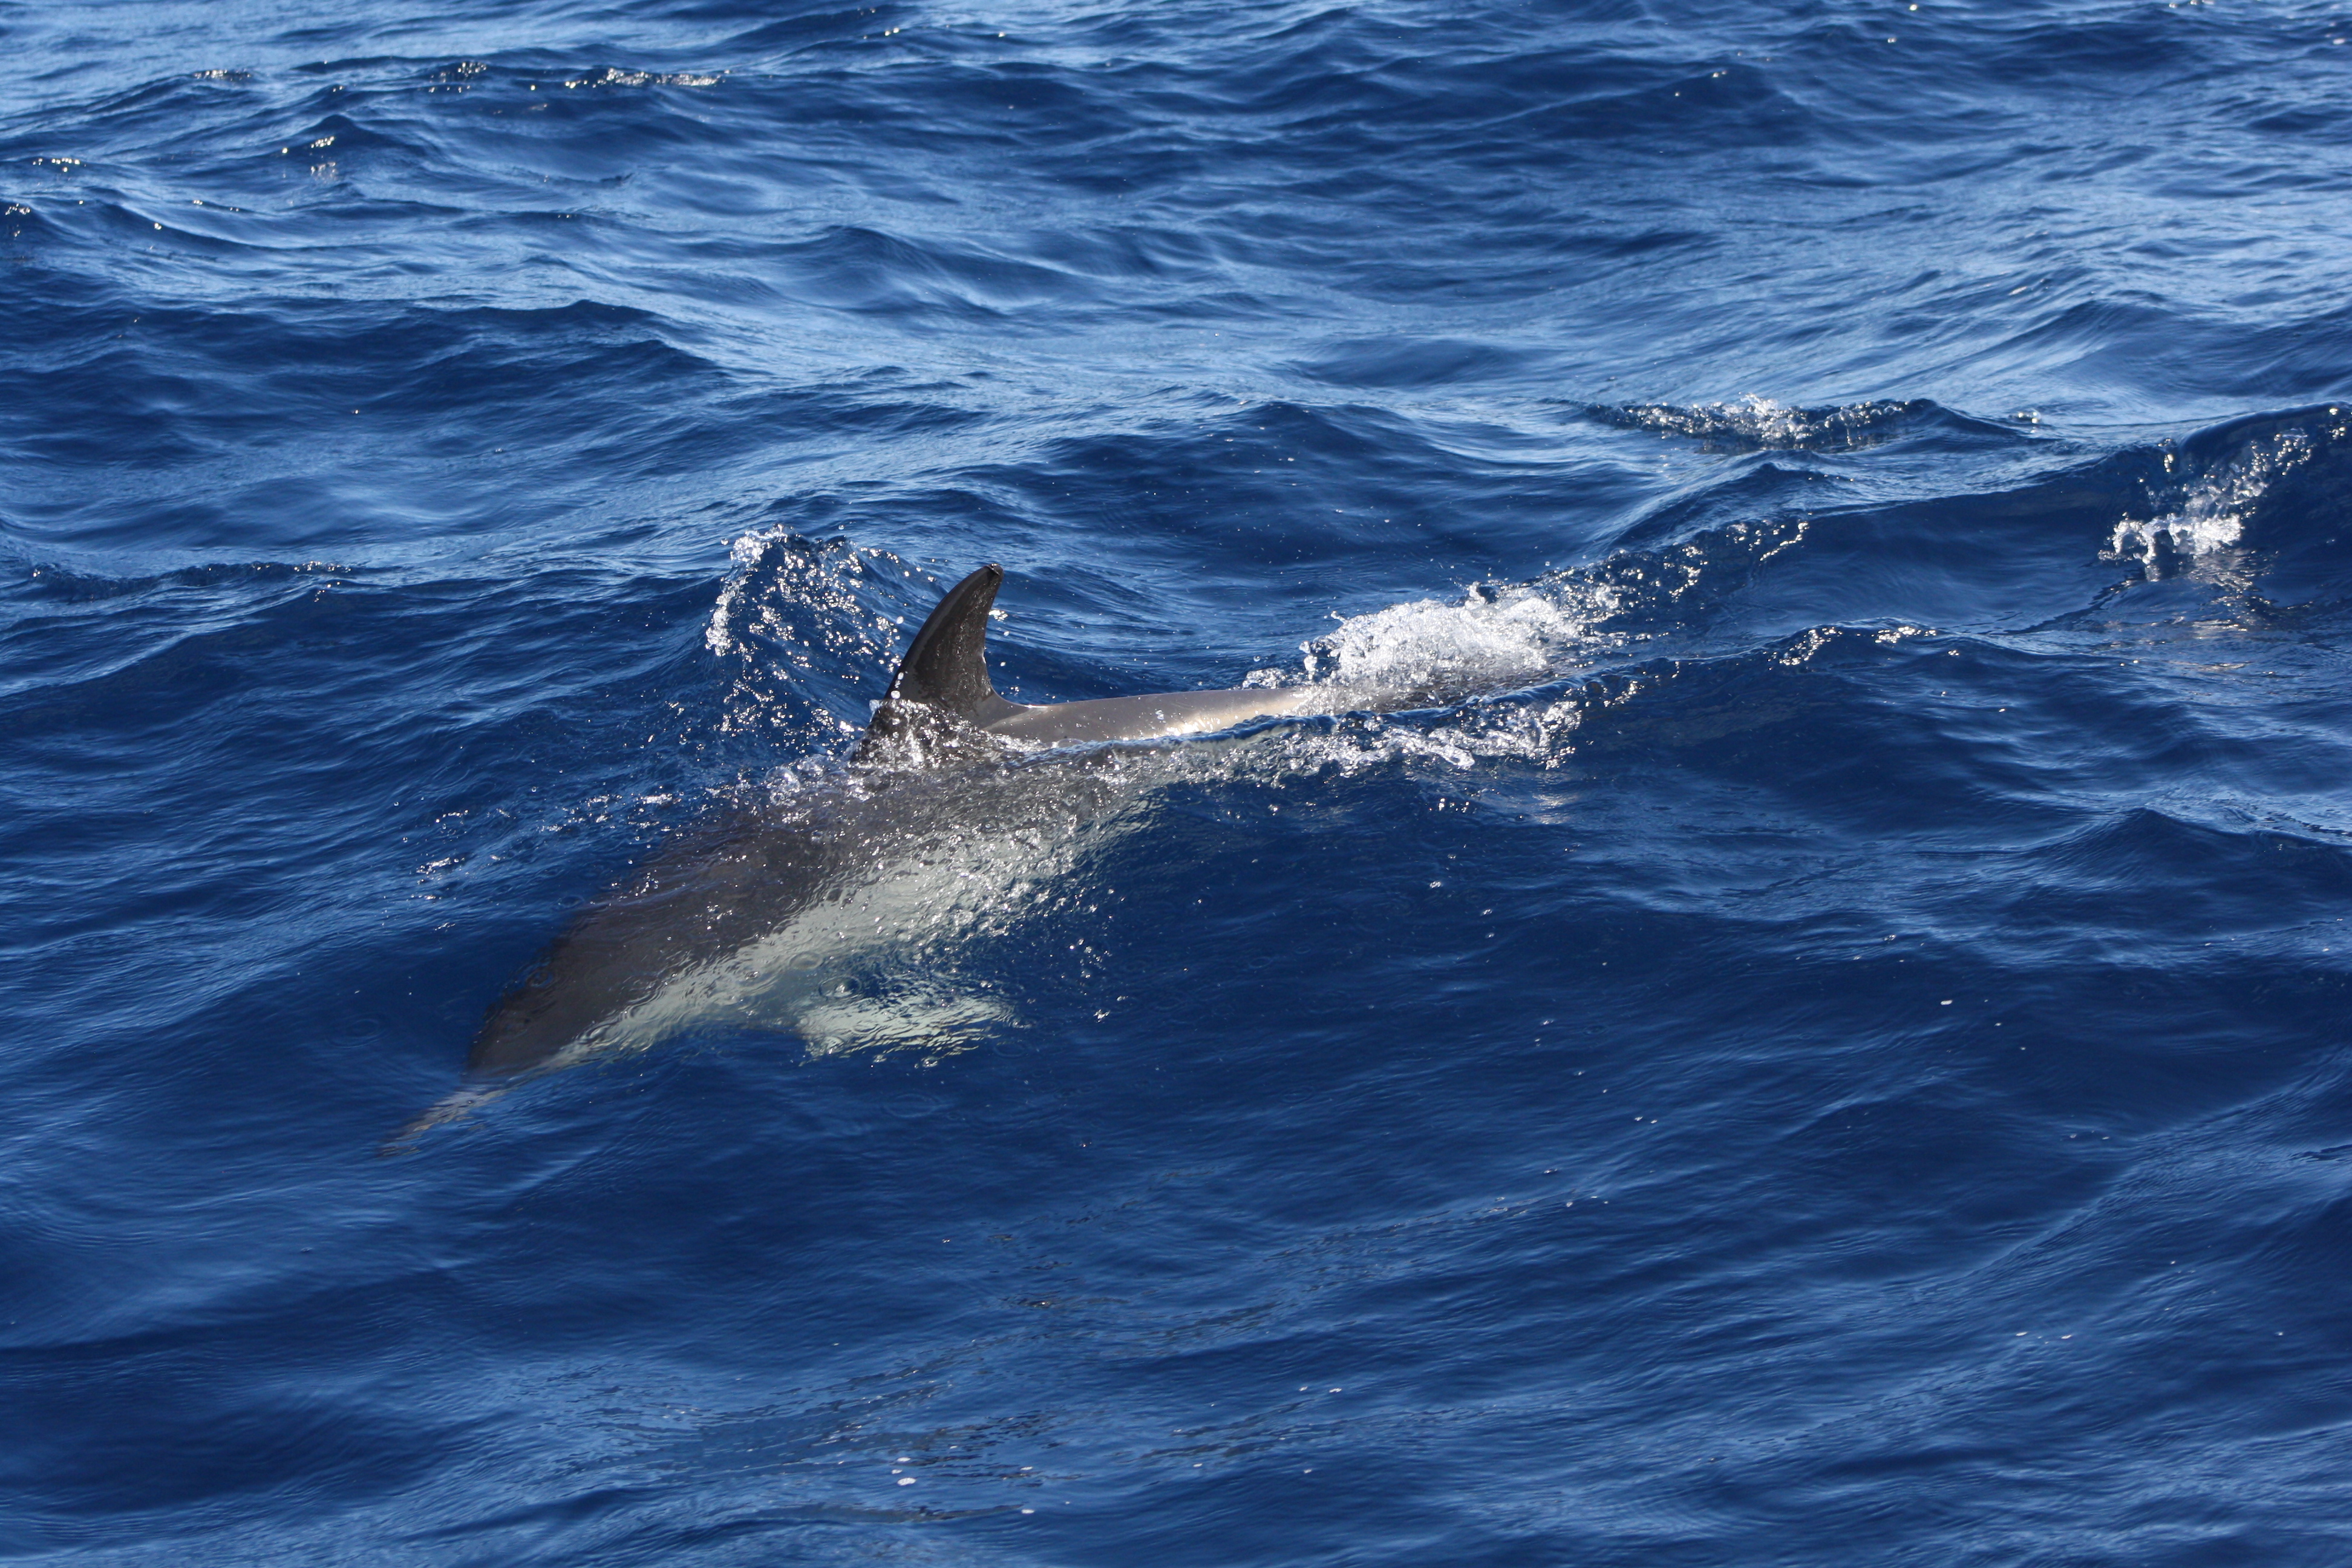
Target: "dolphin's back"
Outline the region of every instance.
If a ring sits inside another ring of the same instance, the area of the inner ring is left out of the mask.
[[[877,743],[941,717],[1018,742],[1046,746],[1156,739],[1212,732],[1260,718],[1314,711],[1318,696],[1310,689],[1255,688],[1158,694],[1033,706],[1012,703],[996,693],[985,665],[985,637],[991,610],[1003,575],[1000,565],[982,566],[947,593],[919,631],[870,729],[863,755],[876,755]]]
[[[1310,710],[1313,693],[1309,689],[1248,688],[1096,700],[1017,709],[1013,713],[982,726],[990,732],[1034,743],[1051,745],[1151,739],[1214,732],[1262,717],[1300,713]]]

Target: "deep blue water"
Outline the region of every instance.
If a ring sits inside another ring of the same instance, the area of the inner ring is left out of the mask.
[[[123,1564],[2336,1564],[2352,1559],[2352,11],[2292,0],[1056,5],[47,3],[0,5],[10,92],[0,110],[0,826],[6,837],[0,1191],[0,1556]],[[1412,710],[1283,722],[1111,760],[1036,757],[973,783],[929,932],[870,954],[863,984],[929,1001],[851,1037],[712,1015],[657,1046],[532,1079],[386,1158],[384,1138],[454,1088],[482,1018],[582,908],[722,821],[772,820],[863,787],[847,757],[911,627],[947,582],[1003,562],[997,679],[1030,701],[1337,676],[1437,693]]]

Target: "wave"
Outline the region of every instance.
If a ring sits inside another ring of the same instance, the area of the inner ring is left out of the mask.
[[[1595,406],[1587,412],[1595,421],[1696,439],[1705,450],[1736,452],[1774,450],[1860,451],[1897,442],[1924,445],[1937,450],[2014,447],[2025,438],[2013,426],[1963,416],[1927,399],[1874,402],[1807,408],[1794,407],[1754,394],[1728,403],[1683,407],[1665,405]]]

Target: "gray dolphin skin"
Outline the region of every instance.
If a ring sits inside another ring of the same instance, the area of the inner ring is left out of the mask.
[[[915,725],[943,714],[991,734],[1043,746],[1156,739],[1218,731],[1258,718],[1308,713],[1319,693],[1308,688],[1250,688],[1087,700],[1044,706],[1016,705],[997,695],[985,668],[984,640],[989,614],[1003,577],[1000,566],[982,566],[949,591],[918,633],[859,754],[869,755]]]
[[[1043,882],[1073,865],[1101,830],[1139,808],[1108,767],[1019,765],[1023,751],[1212,733],[1258,719],[1326,711],[1334,693],[1319,688],[1238,689],[1024,706],[999,697],[985,669],[985,631],[1003,572],[991,563],[951,588],[919,628],[839,786],[784,809],[739,812],[593,903],[495,1007],[472,1045],[462,1086],[385,1145],[391,1152],[430,1126],[455,1120],[526,1078],[606,1054],[642,1048],[694,1024],[789,1028],[818,1053],[960,1038],[1012,1016],[1002,1001],[952,980],[958,944],[1001,923]]]

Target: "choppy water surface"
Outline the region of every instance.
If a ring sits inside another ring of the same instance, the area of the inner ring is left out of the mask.
[[[347,5],[304,13],[240,2],[2,7],[0,652],[7,1039],[0,1213],[0,1544],[13,1559],[121,1563],[2315,1564],[2345,1562],[2351,1236],[2352,313],[2346,306],[2352,16],[2332,3],[1153,5]],[[1029,758],[944,789],[826,988],[700,995],[646,1040],[520,1086],[382,1158],[383,1139],[451,1090],[485,1012],[580,910],[723,822],[814,823],[863,797],[847,756],[914,619],[981,561],[1005,563],[997,679],[1032,702],[1252,681],[1410,689],[1414,704],[1097,758]]]

